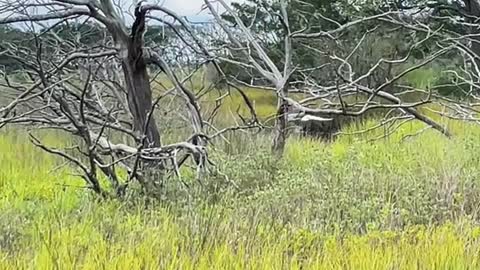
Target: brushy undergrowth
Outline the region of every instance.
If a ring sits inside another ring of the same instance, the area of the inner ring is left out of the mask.
[[[381,130],[360,136],[342,136],[331,144],[303,138],[291,138],[283,160],[275,160],[269,153],[270,138],[260,134],[254,138],[236,135],[228,136],[229,144],[219,142],[212,157],[219,167],[240,189],[235,189],[222,177],[211,177],[187,191],[180,184],[172,182],[161,201],[155,202],[142,199],[100,201],[82,187],[83,183],[55,158],[35,149],[21,130],[0,132],[0,269],[480,269],[480,180],[480,127],[454,122],[448,124],[456,136],[450,140],[431,130],[414,137],[406,137],[422,128],[420,123],[405,124],[398,132],[387,138],[374,141],[368,139],[382,136]],[[43,134],[43,141],[50,145],[59,144],[59,134]],[[354,126],[344,132],[354,132]],[[188,182],[188,170],[184,180]]]

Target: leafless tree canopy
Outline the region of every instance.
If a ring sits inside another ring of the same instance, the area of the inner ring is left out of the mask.
[[[205,0],[205,8],[212,16],[208,34],[202,35],[187,20],[162,6],[141,1],[132,6],[131,12],[112,0],[28,0],[20,1],[0,0],[0,25],[23,30],[23,42],[0,42],[0,56],[10,59],[18,68],[2,70],[0,125],[22,124],[39,128],[60,129],[81,138],[81,144],[72,148],[78,155],[44,145],[35,135],[31,134],[31,142],[46,151],[63,157],[80,169],[82,177],[95,192],[106,195],[106,188],[101,186],[99,175],[104,174],[117,194],[122,194],[133,180],[137,180],[147,190],[159,185],[159,179],[180,174],[180,168],[189,162],[196,166],[198,177],[213,167],[207,156],[208,143],[226,132],[262,126],[253,105],[243,90],[246,86],[261,89],[277,97],[277,109],[273,131],[273,149],[278,155],[283,152],[288,134],[289,123],[309,126],[334,121],[339,117],[359,117],[375,110],[384,116],[379,125],[397,126],[416,119],[450,137],[448,129],[428,115],[437,114],[448,117],[476,121],[476,97],[479,77],[477,32],[457,32],[449,30],[442,22],[451,22],[455,17],[437,18],[436,24],[427,22],[435,14],[424,8],[413,15],[403,10],[388,8],[374,14],[357,16],[345,24],[319,13],[314,15],[336,27],[320,29],[300,13],[288,8],[294,1],[273,1],[275,9],[263,10],[274,20],[278,20],[283,30],[274,34],[254,31],[253,22],[246,20],[222,0],[214,1],[223,7],[225,14],[219,14],[211,0]],[[454,77],[456,82],[466,85],[465,97],[461,102],[438,94],[439,84],[422,88],[405,83],[405,77],[417,70],[445,59],[461,59],[461,65],[445,67],[442,73]],[[216,100],[217,107],[206,111],[198,101],[215,87],[226,93],[239,91],[252,117],[234,126],[215,129],[213,119],[224,95]],[[168,46],[157,48],[146,41],[147,22],[156,23],[169,30],[175,41]],[[188,125],[185,136],[165,145],[163,135],[171,119]],[[96,26],[76,37],[65,38],[56,29],[74,24]],[[221,69],[228,63],[250,73],[251,81],[246,81]],[[387,39],[404,38],[404,48],[381,48],[382,38]],[[199,86],[194,82],[205,65],[210,83]],[[274,53],[267,49],[272,38],[282,44]],[[417,58],[413,55],[428,42],[430,49]],[[312,60],[297,62],[296,56],[300,50]],[[95,40],[84,41],[90,32],[98,31]],[[468,22],[454,21],[464,27]],[[225,20],[226,13],[234,23]]]
[[[66,131],[81,138],[83,145],[73,147],[85,158],[79,158],[66,152],[43,145],[39,139],[32,134],[32,142],[46,151],[61,156],[78,167],[89,186],[97,193],[105,194],[105,189],[100,185],[99,174],[104,174],[117,193],[122,193],[131,181],[136,179],[145,187],[154,185],[169,172],[176,174],[189,157],[193,158],[199,174],[205,169],[207,158],[206,150],[207,142],[231,129],[214,130],[210,136],[205,133],[213,130],[205,128],[205,122],[197,100],[198,89],[191,89],[187,84],[201,64],[186,67],[176,66],[160,51],[145,45],[146,22],[148,18],[168,23],[181,39],[184,45],[192,47],[197,59],[212,60],[212,57],[186,21],[171,11],[160,6],[139,3],[133,8],[132,20],[127,20],[128,10],[123,10],[121,6],[110,0],[60,1],[0,1],[1,14],[0,24],[26,29],[28,44],[16,43],[1,43],[1,54],[19,65],[21,69],[3,73],[2,89],[3,105],[0,110],[2,126],[13,123]],[[185,115],[191,134],[171,144],[162,144],[158,114],[164,115],[168,109],[162,107],[171,96],[182,98],[186,114],[177,110],[171,113]],[[103,39],[85,43],[81,37],[71,39],[63,37],[55,29],[73,23],[79,25],[90,23],[102,30]],[[159,76],[165,76],[172,87],[163,91],[151,91]],[[119,170],[127,171],[128,176],[120,179]]]

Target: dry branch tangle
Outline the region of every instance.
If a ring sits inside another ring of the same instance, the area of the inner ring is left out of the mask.
[[[16,2],[0,1],[1,12],[8,15],[0,17],[0,25],[24,22],[46,29],[43,33],[33,29],[27,29],[27,33],[36,41],[33,49],[23,48],[21,44],[9,44],[2,48],[2,54],[20,63],[28,79],[27,87],[10,80],[10,74],[4,73],[5,87],[17,96],[6,105],[0,108],[0,125],[13,124],[25,124],[63,130],[80,137],[85,147],[74,147],[87,161],[68,154],[64,151],[46,146],[32,134],[32,142],[44,150],[68,160],[79,168],[88,185],[97,193],[106,194],[98,179],[100,171],[109,179],[117,194],[122,193],[131,180],[136,179],[147,188],[146,182],[159,179],[144,179],[149,170],[162,171],[160,176],[172,171],[177,173],[188,157],[192,156],[201,174],[207,163],[207,141],[237,128],[218,130],[211,136],[204,134],[204,121],[195,95],[185,84],[192,76],[177,75],[163,56],[145,47],[146,16],[151,11],[163,12],[188,27],[180,16],[160,6],[137,4],[134,10],[134,22],[131,27],[122,19],[123,11],[110,0],[84,1],[53,1],[36,1]],[[192,135],[184,141],[162,146],[156,120],[155,109],[160,106],[159,101],[165,96],[160,96],[153,101],[150,76],[146,66],[150,63],[158,65],[175,87],[166,93],[184,98],[191,120]],[[52,30],[57,22],[61,25],[69,19],[77,23],[80,18],[89,18],[104,26],[110,37],[100,44],[89,45],[63,39]],[[111,142],[111,133],[130,139],[134,144]],[[129,175],[126,179],[119,179],[117,166],[125,167]],[[190,29],[185,30],[196,42],[198,47],[201,43]],[[39,14],[30,9],[33,5],[38,8],[43,6]],[[200,50],[209,58],[207,49],[204,45]],[[129,112],[125,114],[125,94]],[[118,76],[117,71],[121,71],[124,76]],[[109,70],[114,66],[121,70]],[[109,62],[118,64],[108,66]],[[53,23],[53,27],[44,26]],[[55,43],[63,45],[51,46]],[[43,48],[49,50],[48,55]]]
[[[281,155],[287,141],[289,122],[302,122],[327,121],[339,116],[360,117],[372,111],[383,110],[385,115],[378,127],[417,119],[448,136],[449,130],[417,109],[427,104],[436,103],[447,106],[454,116],[475,119],[475,104],[466,102],[452,106],[452,101],[438,96],[433,89],[419,89],[401,84],[405,76],[437,61],[448,54],[463,57],[474,66],[471,70],[453,71],[459,79],[471,86],[470,98],[477,99],[474,89],[478,89],[479,73],[475,48],[467,44],[475,41],[474,36],[467,34],[463,35],[445,30],[442,25],[429,25],[408,16],[398,10],[386,10],[373,15],[359,17],[342,24],[319,13],[311,17],[322,18],[336,26],[329,29],[318,29],[296,11],[290,8],[293,2],[281,0],[275,2],[279,6],[264,11],[273,20],[278,20],[281,29],[273,39],[279,44],[278,51],[268,50],[271,40],[265,41],[265,35],[254,31],[250,22],[246,21],[231,7],[222,0],[218,0],[236,24],[229,24],[209,0],[204,0],[206,7],[213,16],[213,30],[217,32],[219,45],[207,41],[206,37],[197,34],[186,20],[163,6],[138,2],[132,14],[134,21],[131,26],[123,19],[124,11],[111,0],[70,0],[16,1],[0,0],[0,25],[26,23],[26,32],[32,44],[0,44],[0,55],[12,59],[22,67],[21,72],[28,82],[23,84],[11,80],[12,75],[5,72],[2,86],[9,91],[9,103],[0,108],[0,127],[9,124],[28,124],[66,131],[80,138],[85,147],[79,150],[82,160],[61,151],[47,147],[33,136],[32,141],[41,148],[69,160],[80,168],[87,182],[98,193],[105,193],[98,180],[99,173],[105,174],[118,193],[134,179],[146,184],[145,172],[155,170],[165,175],[171,172],[177,173],[188,157],[193,156],[194,163],[201,171],[206,168],[208,143],[224,133],[261,126],[254,105],[242,89],[246,85],[275,93],[277,103],[273,136],[273,151]],[[174,62],[162,53],[146,46],[145,36],[147,18],[164,23],[177,37],[177,41],[194,54],[197,62],[204,62],[214,69],[219,81],[228,88],[239,92],[252,117],[250,122],[241,117],[244,123],[218,130],[209,122],[217,112],[222,100],[228,93],[222,94],[209,117],[197,101],[216,85],[198,90],[189,84],[201,65],[178,61]],[[163,100],[172,95],[182,100],[182,107],[170,117],[189,126],[190,136],[170,145],[162,145],[162,131],[168,118],[155,110],[165,110]],[[62,38],[54,29],[58,25],[66,26],[65,21],[78,22],[95,21],[108,35],[92,44]],[[365,52],[372,36],[383,32],[404,33],[414,36],[403,53],[377,54]],[[155,99],[152,90],[153,72],[148,70],[148,66],[157,67],[173,86]],[[221,69],[226,63],[251,73],[251,83],[243,81]],[[432,41],[435,50],[425,55],[420,61],[411,62],[413,51]],[[319,60],[306,63],[297,60],[299,49],[306,50],[310,58]],[[123,166],[128,172],[128,179],[119,179],[116,165]],[[404,87],[418,96],[414,101],[404,99]],[[121,144],[113,134],[129,138]],[[157,14],[167,15],[174,23],[168,21]],[[299,17],[304,25],[300,28],[296,22]],[[289,118],[292,114],[300,116],[300,120]],[[43,7],[38,13],[31,7]],[[372,26],[375,21],[382,26]]]

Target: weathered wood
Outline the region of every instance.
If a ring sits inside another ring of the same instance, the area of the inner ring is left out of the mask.
[[[122,54],[122,68],[124,73],[125,83],[127,91],[128,102],[129,108],[133,118],[134,129],[141,134],[146,135],[146,146],[151,147],[156,147],[161,146],[160,133],[153,115],[149,116],[151,110],[153,110],[152,105],[152,92],[146,63],[143,56],[143,51],[144,41],[143,37],[145,30],[145,21],[146,11],[140,10],[140,6],[136,6],[135,13],[136,18],[132,28],[130,36],[127,41],[127,44],[122,44],[121,48],[126,46],[126,54]]]

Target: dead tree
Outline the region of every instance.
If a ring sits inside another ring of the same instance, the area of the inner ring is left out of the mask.
[[[466,56],[477,60],[474,46],[470,49],[466,44],[476,36],[456,34],[444,29],[442,25],[428,23],[428,12],[419,19],[399,10],[386,10],[370,16],[360,16],[343,24],[318,12],[313,15],[337,27],[327,30],[318,29],[318,25],[310,25],[309,19],[299,14],[288,14],[289,1],[282,0],[274,1],[278,5],[267,10],[263,10],[271,20],[278,19],[284,29],[278,39],[283,41],[282,51],[283,59],[280,63],[275,62],[266,49],[269,44],[262,43],[261,33],[254,32],[240,16],[222,0],[218,0],[235,23],[232,25],[223,20],[208,0],[204,1],[229,38],[228,48],[232,50],[231,57],[219,57],[219,60],[242,67],[252,69],[269,81],[270,85],[258,85],[237,81],[241,85],[274,91],[278,101],[273,148],[274,152],[282,153],[286,142],[288,122],[304,123],[334,121],[338,116],[347,117],[361,117],[372,112],[384,116],[377,128],[387,126],[393,130],[409,121],[420,121],[448,137],[452,136],[445,126],[428,116],[423,111],[430,110],[428,105],[434,103],[449,107],[453,107],[452,100],[447,101],[436,92],[436,86],[426,89],[420,89],[407,84],[405,78],[411,73],[445,59],[461,59]],[[384,53],[377,47],[377,54],[366,59],[362,51],[367,46],[374,46],[367,41],[371,35],[377,35],[382,31],[391,35],[411,37],[402,51]],[[319,59],[313,64],[295,63],[292,57],[297,47],[307,51],[312,59]],[[414,51],[428,43],[432,44],[429,51],[421,59],[413,58]],[[293,15],[301,21],[301,28],[293,29],[288,18]],[[464,107],[472,109],[474,105],[463,102]],[[478,86],[471,80],[466,80],[474,87]],[[445,67],[441,72],[449,72],[449,67]],[[449,114],[455,113],[450,109]]]
[[[190,83],[203,64],[189,65],[183,63],[173,66],[169,57],[146,47],[144,37],[147,19],[155,19],[165,23],[166,27],[172,27],[178,38],[176,45],[188,47],[197,59],[213,60],[209,49],[186,21],[175,13],[161,6],[139,3],[134,7],[133,24],[129,26],[123,16],[128,12],[111,0],[54,0],[18,1],[0,0],[0,25],[10,25],[20,28],[26,39],[19,42],[5,41],[0,43],[0,55],[14,61],[22,69],[15,71],[23,78],[17,79],[8,70],[2,71],[3,78],[0,82],[1,96],[5,101],[0,108],[0,127],[16,124],[39,129],[54,129],[64,131],[80,139],[76,145],[68,147],[68,151],[44,145],[34,131],[29,135],[33,144],[50,153],[62,157],[77,168],[89,187],[97,193],[108,197],[112,192],[99,181],[101,174],[109,180],[114,194],[122,195],[133,180],[138,181],[146,192],[156,190],[167,176],[180,176],[180,169],[192,157],[190,163],[196,167],[198,180],[211,166],[207,153],[208,142],[227,132],[252,127],[251,122],[218,130],[213,128],[212,117],[201,111],[198,100],[202,97]],[[70,23],[83,24],[90,21],[106,35],[89,43],[80,40],[85,33],[76,33],[81,38],[64,38],[56,30],[59,25],[67,27]],[[162,143],[160,125],[165,125],[172,110],[175,124],[182,125],[184,132],[180,134],[175,142]],[[153,85],[164,85],[166,79],[170,86],[153,91]],[[157,67],[158,73],[152,77],[148,65]],[[165,14],[175,25],[167,23],[164,18],[155,14]],[[158,76],[164,76],[165,81],[157,81]],[[221,70],[215,65],[221,75]]]

